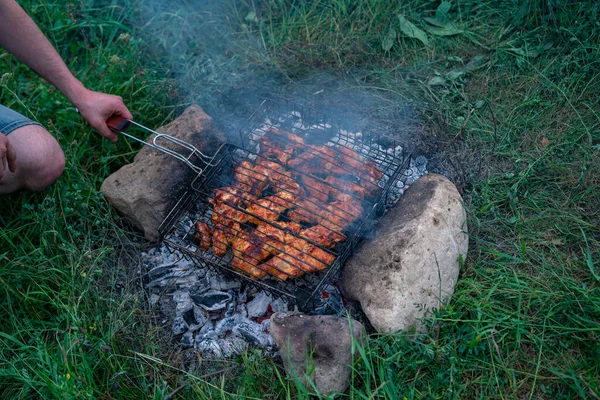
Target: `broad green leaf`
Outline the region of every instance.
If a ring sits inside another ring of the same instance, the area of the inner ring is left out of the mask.
[[[435,14],[435,18],[439,20],[443,21],[445,20],[450,9],[452,5],[451,2],[447,1],[442,1],[438,7]]]
[[[468,71],[466,71],[463,69],[456,69],[449,71],[446,75],[446,77],[452,81],[454,81],[464,75]]]
[[[406,36],[420,40],[424,45],[429,46],[428,41],[428,37],[426,33],[415,25],[409,21],[403,16],[401,15],[399,18],[400,25],[400,29]]]
[[[449,23],[444,26],[445,27],[433,26],[426,26],[425,29],[430,33],[433,35],[440,36],[451,36],[463,33],[463,31],[456,28],[453,23]]]
[[[427,85],[432,86],[442,86],[447,84],[447,80],[444,78],[440,76],[438,76],[431,78],[427,83]]]
[[[397,33],[394,28],[390,28],[390,29],[387,35],[382,40],[382,47],[385,52],[390,51],[394,44],[396,39]]]
[[[437,26],[441,28],[445,28],[447,26],[447,22],[443,22],[437,19],[437,18],[436,18],[427,17],[423,18],[426,22],[432,25]]]

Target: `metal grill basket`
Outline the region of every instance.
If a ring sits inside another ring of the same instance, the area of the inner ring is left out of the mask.
[[[411,157],[405,153],[400,145],[391,139],[365,129],[359,132],[355,127],[347,126],[314,110],[280,98],[276,101],[266,100],[252,115],[240,130],[239,143],[223,146],[203,172],[196,177],[189,188],[179,200],[160,227],[161,238],[171,251],[178,251],[201,267],[219,270],[228,277],[242,279],[276,295],[291,299],[302,307],[312,300],[322,289],[325,284],[330,283],[337,277],[339,269],[348,258],[360,240],[368,233],[372,231],[377,220],[389,205],[390,192],[399,180],[403,179]],[[314,273],[308,273],[299,278],[282,281],[268,275],[261,279],[256,279],[232,269],[231,263],[234,256],[230,250],[225,257],[217,257],[211,249],[203,252],[194,240],[195,229],[194,224],[198,221],[210,221],[214,206],[208,201],[215,197],[215,190],[233,184],[233,168],[245,160],[254,161],[261,157],[259,140],[271,127],[293,133],[303,138],[306,144],[327,145],[337,149],[344,147],[353,150],[365,159],[373,160],[383,174],[378,183],[380,189],[375,197],[365,200],[362,205],[364,212],[360,218],[343,231],[348,239],[327,250],[335,258],[328,269]]]

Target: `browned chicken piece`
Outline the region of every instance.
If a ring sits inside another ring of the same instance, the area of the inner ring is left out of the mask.
[[[327,205],[325,210],[324,210],[319,214],[318,223],[334,231],[342,231],[362,216],[363,209],[360,201],[346,194],[347,198],[346,201],[335,201]]]
[[[290,208],[294,206],[298,198],[298,196],[286,191],[278,192],[271,196],[264,197],[264,199],[268,199],[268,200],[273,202],[279,206],[283,207],[282,213],[286,209]]]
[[[347,238],[343,233],[337,232],[325,226],[321,225],[315,225],[315,226],[308,228],[302,230],[298,235],[304,238],[316,245],[327,248],[331,248],[335,246],[336,243],[341,242],[347,240]]]
[[[299,234],[304,228],[303,226],[295,222],[275,222],[275,224],[283,229],[286,229],[296,234]]]
[[[248,205],[247,210],[251,215],[249,219],[249,222],[257,224],[261,222],[261,220],[253,216],[259,217],[267,221],[273,221],[277,220],[279,216],[287,207],[279,204],[282,200],[278,198],[279,202],[273,200],[273,196],[270,196],[260,199],[253,203]]]
[[[340,165],[340,162],[335,159],[335,151],[333,148],[326,146],[317,146],[309,145],[307,150],[289,162],[288,165],[305,174],[313,175],[325,173],[328,174],[349,174],[353,171],[343,169]]]
[[[218,203],[225,203],[237,206],[249,201],[251,201],[256,198],[241,188],[236,186],[231,186],[227,187],[223,187],[215,190],[215,194],[214,198],[209,200],[210,203],[214,205]]]
[[[232,252],[234,257],[232,261],[232,268],[248,275],[259,279],[264,277],[267,273],[266,270],[258,267],[270,254],[262,240],[257,236],[251,233],[241,232],[232,241]]]
[[[260,223],[255,231],[256,235],[264,238],[264,242],[268,245],[267,249],[270,253],[275,255],[283,251],[284,251],[285,242],[286,238],[286,232],[273,225],[266,223]]]
[[[256,172],[255,167],[251,162],[245,160],[234,168],[234,176],[236,180],[236,185],[246,192],[258,196],[266,187],[268,183],[268,175]]]
[[[339,158],[341,162],[342,168],[354,171],[359,174],[365,167],[360,155],[356,152],[344,146],[339,146],[337,149],[339,153]]]
[[[296,237],[292,235],[288,235],[286,242],[287,244],[285,251],[278,256],[285,261],[289,262],[294,266],[303,270],[306,272],[314,272],[317,270],[324,270],[335,260],[335,256],[303,239]],[[289,260],[296,260],[290,262]]]
[[[378,193],[380,189],[378,185],[379,180],[382,178],[383,174],[379,169],[376,164],[373,160],[365,160],[365,165],[363,170],[361,170],[360,176],[361,180],[360,184],[364,187],[366,191],[366,195],[369,197],[374,197]]]
[[[211,231],[207,223],[199,221],[195,224],[196,232],[194,238],[199,246],[203,251],[207,251],[211,247],[212,243]]]
[[[269,127],[268,133],[273,135],[273,137],[277,138],[276,140],[280,141],[284,140],[296,146],[304,146],[304,139],[297,135],[293,133],[278,129],[274,127]]]
[[[317,223],[320,215],[325,209],[326,205],[322,202],[311,200],[305,199],[298,202],[294,210],[288,213],[288,217],[293,221],[303,223]]]
[[[272,275],[278,279],[284,281],[288,279],[294,279],[299,277],[303,275],[304,271],[296,266],[294,262],[298,261],[292,257],[288,255],[282,253],[272,258],[268,261],[266,263],[262,264],[269,274]]]
[[[212,219],[213,225],[219,224],[226,225],[226,226],[231,224],[231,222],[245,223],[251,220],[251,215],[226,203],[220,202],[214,205],[213,210]]]
[[[349,180],[337,177],[331,175],[326,178],[325,182],[331,186],[330,192],[335,199],[338,200],[338,197],[344,193],[350,194],[362,199],[365,197],[367,190],[356,183]]]
[[[276,182],[274,182],[272,186],[275,192],[287,192],[295,196],[301,196],[304,194],[304,190],[301,187],[293,178],[289,177],[285,177]]]
[[[294,146],[290,144],[279,146],[264,135],[259,141],[260,143],[260,154],[264,157],[277,160],[283,164],[287,164],[287,163],[293,156],[295,148]]]
[[[328,185],[322,180],[318,178],[313,178],[302,174],[301,180],[307,192],[308,191],[313,200],[323,202],[327,202],[329,196],[330,186]]]
[[[221,257],[225,255],[230,244],[233,239],[241,229],[239,224],[230,220],[228,224],[224,224],[220,223],[214,225],[212,240],[213,250],[214,254]]]

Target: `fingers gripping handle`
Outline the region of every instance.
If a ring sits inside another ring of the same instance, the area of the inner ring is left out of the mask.
[[[131,139],[153,148],[169,155],[186,163],[192,170],[198,174],[202,173],[203,169],[194,163],[191,159],[199,159],[208,165],[212,165],[215,156],[223,145],[219,149],[211,158],[207,156],[190,144],[182,140],[172,136],[154,131],[134,121],[115,114],[110,117],[106,122],[107,126],[112,130],[126,136]],[[151,143],[146,141],[125,132],[130,125],[134,125],[154,135]],[[171,142],[171,147],[174,146],[179,149],[179,151],[166,147],[160,144],[160,142]]]
[[[110,129],[117,132],[122,132],[126,130],[129,126],[131,122],[131,121],[119,115],[113,114],[106,122],[107,124]]]

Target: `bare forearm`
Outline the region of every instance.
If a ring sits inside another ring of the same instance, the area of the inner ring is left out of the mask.
[[[13,55],[55,86],[73,102],[84,89],[83,85],[74,77],[59,55],[48,40],[33,21],[19,5],[13,0],[0,0],[0,45]]]

